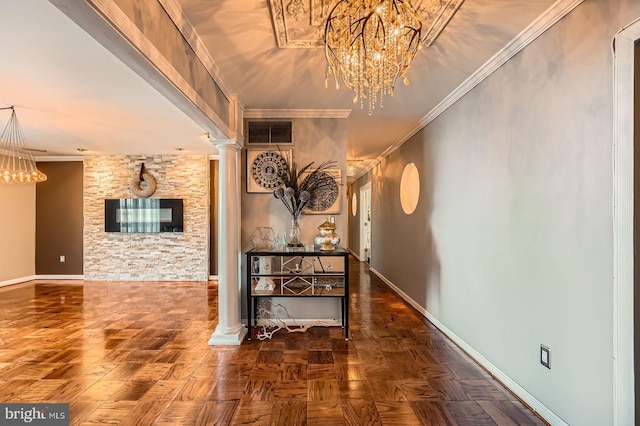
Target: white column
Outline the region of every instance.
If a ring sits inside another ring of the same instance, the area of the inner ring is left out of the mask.
[[[219,154],[219,178],[218,237],[218,324],[209,341],[209,345],[240,345],[248,330],[241,322],[240,314],[241,298],[239,274],[240,266],[240,198],[238,178],[239,146],[235,144],[216,144]]]

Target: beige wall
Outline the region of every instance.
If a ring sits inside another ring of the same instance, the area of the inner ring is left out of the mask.
[[[301,167],[313,161],[316,166],[326,160],[335,160],[342,174],[340,206],[341,210],[339,214],[335,214],[337,233],[346,241],[347,233],[346,162],[346,132],[344,119],[293,119],[294,143],[293,147],[294,161]],[[273,193],[255,194],[246,192],[246,152],[242,152],[242,172],[241,246],[243,251],[252,248],[248,238],[257,227],[272,227],[276,233],[281,234],[289,230],[291,223],[290,215],[280,200],[274,198]],[[295,318],[340,318],[340,308],[338,299],[326,300],[323,306],[316,302],[298,299],[288,307],[290,312]],[[299,223],[302,230],[303,243],[312,245],[314,237],[320,232],[317,228],[325,219],[326,215],[308,215],[302,214]],[[278,303],[288,303],[278,299]]]
[[[35,273],[35,184],[0,184],[0,233],[2,241],[0,245],[0,286],[4,283],[27,277],[32,277]]]
[[[612,289],[613,261],[612,207],[612,74],[611,41],[616,31],[640,16],[640,2],[635,0],[585,1],[376,167],[371,175],[355,185],[360,187],[368,178],[372,183],[372,266],[495,366],[568,424],[583,425],[613,424],[613,312]],[[407,217],[399,205],[399,182],[405,163],[414,161],[420,170],[422,191],[416,212]],[[551,348],[551,370],[539,364],[540,343]]]
[[[336,217],[337,233],[346,240],[347,236],[346,174],[346,133],[344,120],[336,119],[294,119],[293,124],[295,142],[293,146],[294,160],[300,167],[312,162],[316,166],[326,160],[336,160],[342,174],[341,197],[340,201],[341,211]],[[246,152],[243,151],[242,160],[243,179],[241,191],[242,195],[242,246],[244,250],[250,248],[247,244],[250,236],[257,226],[271,226],[275,232],[281,234],[288,231],[291,223],[290,216],[281,201],[274,198],[272,193],[257,194],[246,192]],[[313,242],[313,237],[319,233],[317,228],[325,219],[326,215],[308,215],[302,214],[299,221],[303,236],[303,242],[309,244]],[[283,146],[284,150],[291,146]]]

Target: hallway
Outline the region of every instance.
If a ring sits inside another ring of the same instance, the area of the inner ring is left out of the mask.
[[[35,281],[0,289],[0,402],[69,402],[72,424],[175,425],[209,424],[356,425],[396,424],[411,425],[525,425],[544,424],[512,395],[368,271],[366,264],[351,259],[350,272],[351,301],[349,343],[345,343],[342,328],[313,328],[306,334],[277,333],[271,341],[248,341],[237,347],[210,347],[206,344],[217,319],[217,288],[201,283],[141,282],[105,282]]]

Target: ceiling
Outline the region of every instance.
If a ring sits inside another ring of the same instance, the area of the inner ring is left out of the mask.
[[[371,116],[352,102],[352,94],[343,88],[337,91],[332,83],[325,89],[325,65],[323,48],[279,48],[270,15],[269,0],[177,0],[204,43],[221,72],[226,83],[247,109],[353,109],[347,122],[348,159],[373,160],[387,148],[408,136],[418,123],[450,93],[555,2],[551,0],[466,0],[433,45],[419,52],[409,72],[410,85],[397,84],[394,98],[386,99],[384,108],[376,108]],[[44,155],[66,156],[79,155],[78,148],[87,149],[86,155],[123,154],[177,154],[176,148],[184,149],[183,153],[216,153],[215,149],[204,135],[204,130],[46,0],[1,0],[0,5],[0,32],[3,36],[0,52],[3,62],[0,72],[0,107],[14,104],[29,147],[48,151]],[[10,112],[0,110],[0,126],[9,119]]]

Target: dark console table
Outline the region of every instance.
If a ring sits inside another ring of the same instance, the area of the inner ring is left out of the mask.
[[[249,341],[252,336],[252,328],[256,328],[258,299],[266,297],[327,297],[340,298],[341,302],[342,324],[345,334],[345,341],[348,341],[349,275],[348,251],[338,246],[334,251],[320,251],[316,245],[313,250],[308,251],[303,248],[286,248],[274,251],[252,250],[246,252],[247,276],[246,288],[247,292],[249,335]]]

